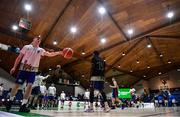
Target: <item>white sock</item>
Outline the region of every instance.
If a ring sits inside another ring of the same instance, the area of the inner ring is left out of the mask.
[[[105,108],[109,108],[109,106],[107,102],[104,102]]]
[[[10,99],[12,102],[14,100],[15,96],[11,96]]]
[[[90,109],[93,109],[93,103],[90,103]]]
[[[23,99],[21,106],[22,105],[23,105],[27,103],[29,101],[27,99]]]

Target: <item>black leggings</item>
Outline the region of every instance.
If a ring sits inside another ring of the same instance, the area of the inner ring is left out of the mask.
[[[94,101],[94,88],[91,88],[90,91],[90,103],[93,103]],[[103,90],[99,90],[100,94],[101,92],[102,98],[102,102],[106,102],[107,100],[106,95]]]

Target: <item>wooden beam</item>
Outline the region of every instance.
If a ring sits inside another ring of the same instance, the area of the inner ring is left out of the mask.
[[[117,74],[115,75],[113,75],[111,76],[105,78],[108,79],[115,77],[124,76],[126,74]]]
[[[126,35],[121,28],[118,23],[109,11],[106,9],[107,14],[113,23],[117,28],[119,31],[121,35],[122,33],[122,35],[125,40],[126,41],[130,40],[129,39]],[[102,0],[96,0],[101,4],[103,5],[101,6],[106,6],[103,2]]]
[[[25,34],[20,32],[16,32],[16,33],[4,28],[0,27],[0,33],[13,37],[17,39],[19,39],[24,42],[29,43],[31,43],[33,38],[29,37]],[[50,50],[52,49],[56,51],[62,50],[62,48],[61,48],[47,44],[44,46],[45,49],[49,51]],[[75,57],[81,60],[84,60],[84,57],[83,57],[77,53],[75,51],[74,53],[74,57]]]
[[[58,23],[60,19],[61,19],[65,12],[71,4],[73,0],[69,0],[63,9],[59,14],[57,18],[52,25],[48,32],[45,36],[43,40],[42,39],[42,44],[44,47],[45,43],[45,42],[48,38]]]
[[[23,40],[21,41],[31,42],[32,40],[33,39],[29,37],[25,34],[20,32],[14,32],[9,29],[4,28],[0,27],[0,33],[10,36],[14,37],[15,38]]]
[[[113,62],[111,66],[113,66],[118,62],[120,61],[130,53],[136,46],[140,44],[141,41],[142,43],[143,38],[140,39],[130,48],[125,52],[126,54],[126,56],[122,56],[121,53],[118,58]],[[107,72],[112,68],[108,67],[109,68],[105,71]]]
[[[177,69],[177,65],[180,65],[180,62],[176,62],[176,63],[169,65],[171,64],[166,64],[159,66],[154,67],[149,70],[149,72],[151,72],[160,69],[158,68],[167,69],[163,71],[161,75],[162,75],[174,69]],[[157,72],[156,74],[153,74],[152,76],[144,78],[145,77],[140,77],[138,80],[131,84],[131,85],[135,85],[137,83],[142,80],[149,80],[154,77],[157,77],[158,76]],[[142,71],[146,72],[146,70],[143,70],[139,71],[135,71],[136,73],[139,72],[144,72]]]
[[[138,39],[143,38],[157,31],[161,30],[170,26],[175,25],[179,23],[180,23],[180,18],[176,18],[178,19],[175,19],[170,25],[169,22],[163,25],[162,25],[150,30],[140,34],[132,38],[131,40],[127,41],[121,41],[111,45],[105,48],[98,50],[99,52],[103,52],[113,48],[117,46],[119,46],[125,43],[129,43],[127,42]]]
[[[168,39],[178,39],[176,40],[180,39],[180,35],[174,36],[175,35],[170,36],[172,35],[149,35],[149,37],[154,38]]]
[[[156,47],[155,46],[150,37],[149,37],[147,41],[149,41],[152,46],[152,47],[154,51],[158,57],[161,63],[164,65],[166,63],[162,60],[164,59],[158,55],[160,55],[160,53]]]
[[[169,23],[169,22],[163,25],[157,27],[151,30],[145,32],[132,38],[131,40],[125,41],[120,41],[109,46],[102,49],[97,50],[100,52],[100,53],[116,47],[117,46],[119,46],[125,43],[128,43],[130,41],[143,38],[147,36],[148,36],[154,32],[159,31],[157,30],[161,30],[170,26],[174,25],[178,24],[180,22],[180,18],[179,18],[175,20],[171,23],[171,25]],[[77,60],[76,60],[69,63],[67,64],[72,64],[70,63],[74,64],[79,63],[77,62],[81,59]],[[92,56],[92,53],[88,54],[83,58],[88,58]]]

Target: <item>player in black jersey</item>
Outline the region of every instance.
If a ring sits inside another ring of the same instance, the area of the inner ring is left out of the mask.
[[[92,61],[91,74],[91,78],[90,82],[91,80],[90,89],[90,107],[85,111],[88,112],[93,112],[93,107],[94,95],[94,91],[95,89],[99,90],[99,91],[101,94],[103,98],[102,97],[105,107],[104,105],[104,109],[106,112],[110,111],[110,110],[109,106],[107,102],[106,95],[103,90],[104,88],[104,79],[105,67],[105,63],[103,59],[99,57],[99,53],[98,51],[94,51],[92,60],[91,63]]]

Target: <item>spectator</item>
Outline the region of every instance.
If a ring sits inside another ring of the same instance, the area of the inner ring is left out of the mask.
[[[2,98],[4,89],[3,84],[2,82],[0,85],[0,100]]]

